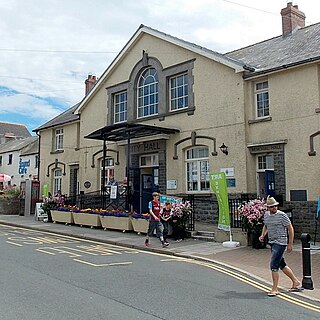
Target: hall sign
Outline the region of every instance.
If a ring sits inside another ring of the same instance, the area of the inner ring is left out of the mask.
[[[26,161],[22,161],[22,160],[20,157],[19,167],[18,171],[20,175],[27,174],[28,170],[27,168],[30,167],[30,160]]]
[[[141,154],[147,152],[156,152],[161,150],[165,150],[165,145],[163,141],[149,141],[151,142],[147,142],[132,144],[131,147],[131,153],[136,153]]]
[[[283,145],[279,144],[275,144],[277,145],[265,145],[255,146],[249,147],[251,153],[256,153],[269,152],[273,152],[282,151],[283,149]]]

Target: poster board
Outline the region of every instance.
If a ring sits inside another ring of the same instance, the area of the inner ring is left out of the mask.
[[[47,213],[45,213],[41,207],[42,203],[36,203],[35,210],[35,220],[40,220],[47,219],[48,217]]]
[[[110,188],[110,199],[117,199],[117,192],[118,186],[114,185],[113,184]]]

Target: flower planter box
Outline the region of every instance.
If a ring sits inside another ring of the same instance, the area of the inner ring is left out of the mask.
[[[73,214],[74,223],[81,226],[86,225],[84,226],[89,226],[92,228],[97,227],[101,227],[101,223],[98,214],[94,214],[77,212],[73,212],[72,214]]]
[[[100,218],[101,224],[104,229],[104,230],[109,229],[121,230],[124,232],[133,230],[132,222],[131,221],[130,217],[126,217],[108,216],[100,216]]]
[[[141,233],[145,233],[146,235],[148,228],[148,224],[149,220],[147,219],[143,219],[137,218],[139,219],[132,218],[131,221],[132,219],[133,230],[139,234]]]
[[[139,234],[142,233],[146,234],[148,229],[149,221],[148,219],[134,218],[130,219],[132,220],[133,230]],[[169,225],[168,232],[168,236],[172,235],[173,232],[172,227],[173,226]],[[156,231],[156,229],[154,232],[155,235]]]
[[[74,222],[72,212],[65,211],[51,210],[51,214],[52,220],[54,223],[59,222],[67,224],[73,224]]]

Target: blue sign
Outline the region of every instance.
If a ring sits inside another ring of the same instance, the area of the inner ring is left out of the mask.
[[[20,175],[27,174],[28,170],[27,168],[30,167],[30,160],[26,161],[22,161],[21,157],[20,160],[19,165],[19,169],[18,171]]]

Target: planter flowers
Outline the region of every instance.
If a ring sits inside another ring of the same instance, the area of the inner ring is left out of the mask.
[[[239,212],[241,217],[242,217],[242,226],[245,231],[257,232],[261,232],[263,225],[263,220],[264,214],[267,209],[266,205],[264,201],[264,200],[255,199],[248,202],[243,203],[239,208]]]
[[[248,202],[244,202],[239,208],[239,212],[242,219],[242,229],[248,233],[248,239],[251,243],[254,248],[261,248],[265,247],[265,244],[261,244],[258,238],[261,233],[263,226],[263,222],[264,214],[267,209],[266,205],[264,200],[256,199]]]
[[[189,217],[191,215],[192,211],[193,210],[190,202],[188,201],[184,201],[186,202],[177,202],[172,204],[172,221],[171,219],[173,235],[174,239],[179,241],[183,240],[186,236],[186,228]]]
[[[48,218],[48,222],[53,222],[52,216],[51,214],[51,210],[55,210],[59,207],[62,206],[64,198],[60,196],[58,197],[47,196],[49,197],[43,197],[43,202],[41,205],[42,210],[47,214]]]
[[[180,227],[181,227],[185,228],[189,217],[192,211],[192,207],[189,201],[184,201],[186,202],[181,202],[173,203],[172,206],[172,220],[176,220],[177,225]]]

